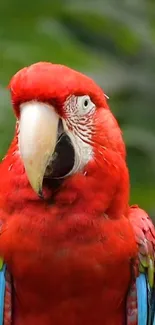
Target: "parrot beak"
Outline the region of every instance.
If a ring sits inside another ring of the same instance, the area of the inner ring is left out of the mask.
[[[57,140],[57,136],[59,117],[56,112],[53,106],[45,103],[42,103],[35,101],[23,103],[20,107],[21,111],[19,123],[19,149],[29,181],[32,187],[36,193],[40,196],[42,196],[42,187],[44,175],[47,167],[51,160],[56,146]]]

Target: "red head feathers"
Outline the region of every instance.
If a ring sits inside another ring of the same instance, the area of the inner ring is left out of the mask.
[[[105,95],[101,88],[91,79],[84,75],[67,67],[49,63],[40,62],[20,70],[12,79],[9,86],[11,91],[12,102],[16,115],[19,120],[19,147],[22,160],[29,180],[34,190],[38,193],[42,193],[43,180],[49,177],[58,179],[63,178],[67,181],[72,176],[80,175],[88,185],[88,177],[91,177],[91,184],[95,187],[95,182],[98,189],[104,187],[103,193],[107,192],[106,195],[112,197],[116,190],[118,193],[117,205],[122,207],[127,206],[128,198],[128,173],[125,161],[125,148],[120,129],[107,104]],[[110,203],[106,203],[107,207]]]

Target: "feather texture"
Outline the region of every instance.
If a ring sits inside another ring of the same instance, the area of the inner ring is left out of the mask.
[[[131,311],[131,315],[134,311],[134,319],[133,324],[128,316],[128,325],[132,324],[134,325],[155,325],[155,287],[154,276],[155,268],[154,270],[155,254],[155,231],[154,226],[151,220],[145,211],[141,209],[136,205],[130,208],[130,220],[134,230],[135,236],[139,251],[136,265],[137,269],[134,276],[133,283],[133,287],[136,288],[136,295],[133,296],[131,289],[129,292],[127,303],[127,309],[129,309],[128,302],[134,297],[133,301],[137,300],[137,312],[133,305],[130,305]],[[138,271],[139,275],[136,275]]]
[[[137,297],[138,313],[138,325],[147,325],[148,306],[148,297],[147,282],[145,274],[140,274],[138,278],[136,280]]]
[[[2,265],[2,267],[0,271],[0,325],[3,325],[4,309],[4,304],[5,288],[5,276],[6,266],[4,265]]]

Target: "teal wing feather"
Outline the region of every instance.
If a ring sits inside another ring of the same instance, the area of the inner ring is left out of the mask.
[[[3,325],[4,311],[4,305],[5,289],[5,281],[6,283],[5,278],[6,267],[7,266],[3,265],[3,262],[1,258],[0,261],[0,265],[1,263],[0,268],[0,325]]]
[[[130,209],[130,221],[132,225],[135,234],[135,238],[138,246],[138,255],[137,260],[134,266],[135,274],[133,278],[133,282],[130,288],[127,300],[127,325],[155,325],[155,267],[155,229],[153,224],[151,220],[145,211],[141,209],[137,206],[132,206]]]
[[[12,283],[10,274],[7,269],[6,265],[4,264],[2,259],[0,257],[0,325],[11,325],[12,323]]]

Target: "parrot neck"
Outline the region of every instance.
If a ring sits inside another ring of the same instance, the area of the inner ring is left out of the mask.
[[[56,204],[59,208],[68,209],[68,208],[73,209],[78,213],[84,211],[94,215],[99,215],[104,214],[109,217],[113,218],[117,218],[123,215],[127,215],[128,209],[128,197],[129,193],[128,178],[128,172],[126,168],[126,164],[123,162],[122,181],[118,172],[112,165],[108,170],[101,166],[97,169],[95,165],[90,163],[85,171],[71,176],[61,182],[51,180],[49,181],[45,181],[43,192],[44,196],[44,200],[38,197],[31,187],[27,178],[23,164],[20,155],[18,147],[18,137],[16,134],[7,154],[1,164],[1,175],[3,175],[1,181],[1,191],[3,191],[3,195],[7,200],[7,207],[11,210],[15,205],[20,211],[25,204],[28,205],[34,204],[39,207],[43,205]]]

